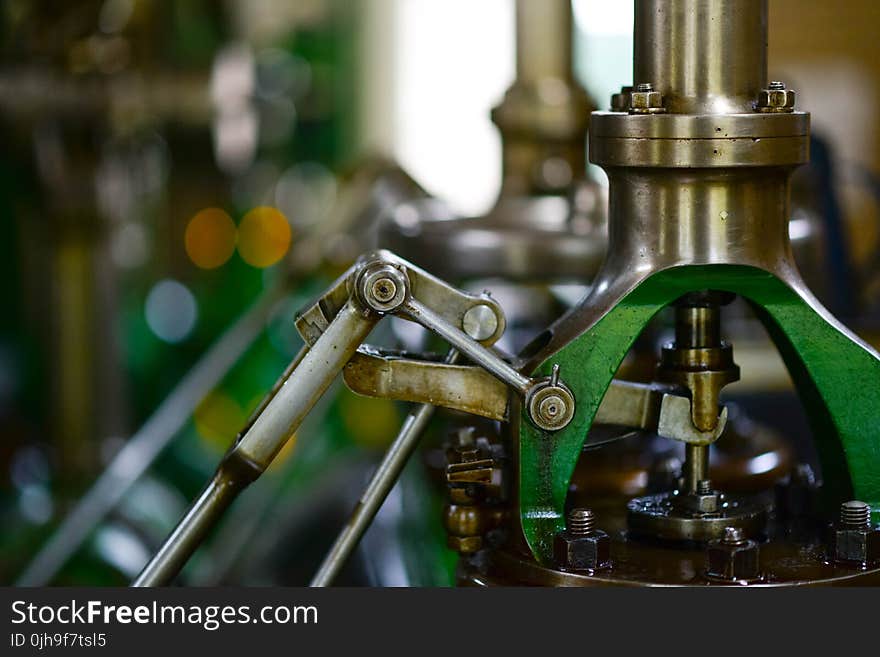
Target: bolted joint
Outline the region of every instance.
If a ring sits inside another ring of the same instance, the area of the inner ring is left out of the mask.
[[[589,572],[610,567],[611,563],[610,554],[610,538],[606,532],[595,528],[595,515],[588,509],[573,509],[568,516],[567,528],[557,533],[554,539],[554,556],[557,567],[566,571]]]
[[[568,425],[574,417],[575,409],[575,400],[569,389],[559,381],[559,366],[554,364],[552,376],[536,384],[527,395],[527,407],[530,420],[539,428],[546,431],[559,431]]]
[[[796,96],[795,91],[787,88],[783,82],[774,81],[769,83],[767,88],[763,89],[759,92],[757,101],[755,107],[757,111],[766,113],[781,112],[792,112],[794,109]]]
[[[629,112],[632,114],[652,114],[665,113],[666,109],[664,106],[662,93],[654,89],[652,84],[648,83],[639,83],[632,91],[629,95]]]
[[[358,278],[357,285],[357,291],[360,301],[370,309],[376,312],[383,313],[392,312],[401,306],[407,298],[409,282],[405,273],[392,265],[383,263],[376,263],[365,268]]]
[[[693,517],[706,517],[717,516],[722,511],[723,497],[719,490],[714,490],[710,480],[700,480],[696,491],[688,493],[682,493],[675,495],[672,499],[673,505],[677,510],[682,511]]]
[[[633,90],[633,86],[622,86],[620,92],[612,94],[610,104],[611,110],[617,112],[628,112],[631,107],[631,95]]]
[[[830,528],[829,543],[829,557],[833,562],[861,567],[870,567],[880,562],[880,528],[872,526],[870,520],[871,507],[862,501],[850,501],[844,503],[841,507],[840,521]]]
[[[708,578],[719,581],[745,583],[761,581],[759,544],[755,541],[746,539],[740,528],[727,527],[723,538],[711,541],[707,544],[706,553],[706,574]]]

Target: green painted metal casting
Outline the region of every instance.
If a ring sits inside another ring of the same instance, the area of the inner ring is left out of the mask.
[[[551,435],[543,433],[522,416],[520,423],[520,510],[523,533],[535,557],[545,564],[551,560],[553,535],[564,526],[564,506],[570,480],[600,401],[630,346],[654,315],[684,293],[704,289],[731,291],[749,300],[764,323],[792,376],[811,422],[829,497],[838,502],[854,496],[871,504],[876,513],[880,508],[880,356],[820,316],[801,296],[778,278],[757,268],[733,265],[690,266],[660,271],[644,281],[592,327],[539,366],[538,372],[547,376],[554,362],[560,365],[563,378],[575,396],[577,407],[573,421],[563,430]]]

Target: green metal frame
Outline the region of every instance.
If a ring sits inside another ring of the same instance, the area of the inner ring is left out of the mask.
[[[522,416],[520,423],[520,511],[523,533],[536,559],[546,564],[551,560],[553,535],[564,526],[564,507],[570,480],[595,414],[607,388],[631,345],[654,315],[684,293],[702,289],[733,291],[750,301],[784,359],[811,421],[829,498],[837,502],[856,496],[880,512],[880,355],[844,329],[821,316],[800,294],[774,275],[753,267],[734,265],[688,265],[662,271],[647,278],[587,331],[542,363],[537,372],[548,375],[553,364],[557,363],[578,404],[574,420],[564,429],[555,433],[543,433]]]

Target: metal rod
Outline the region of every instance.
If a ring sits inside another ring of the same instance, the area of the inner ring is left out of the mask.
[[[412,408],[395,439],[388,449],[367,487],[364,491],[348,522],[339,535],[310,583],[311,587],[326,587],[332,583],[356,547],[393,487],[417,444],[436,407],[429,404],[421,404]],[[458,351],[452,348],[448,353],[444,362],[452,365],[458,358]]]
[[[686,444],[685,449],[685,461],[683,470],[685,481],[685,487],[687,491],[692,493],[698,490],[700,481],[709,479],[708,473],[709,445],[700,445]]]
[[[436,333],[468,358],[485,369],[497,378],[524,396],[534,384],[533,380],[521,374],[492,351],[474,340],[462,331],[451,325],[433,311],[415,299],[410,297],[406,302],[402,309],[405,314],[418,323]]]
[[[92,533],[106,515],[113,510],[131,488],[150,467],[188,421],[197,405],[226,375],[264,329],[266,320],[286,286],[279,283],[268,291],[230,327],[226,330],[197,363],[180,381],[137,432],[132,435],[88,491],[66,517],[19,577],[17,586],[42,586],[49,583]]]
[[[225,457],[212,481],[134,582],[133,586],[156,586],[168,584],[177,574],[237,494],[265,470],[378,321],[378,316],[365,313],[349,300],[303,358],[247,432]]]

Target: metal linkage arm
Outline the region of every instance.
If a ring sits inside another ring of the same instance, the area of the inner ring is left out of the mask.
[[[470,295],[452,287],[384,250],[366,255],[297,320],[297,326],[309,346],[260,413],[227,453],[210,483],[133,584],[137,586],[163,585],[172,580],[239,492],[261,475],[375,326],[387,314],[397,314],[417,322],[446,339],[455,348],[524,397],[532,407],[535,423],[551,431],[567,426],[574,412],[574,401],[568,389],[558,380],[558,371],[549,380],[533,380],[523,376],[488,347],[502,335],[505,324],[500,306],[487,295]]]

